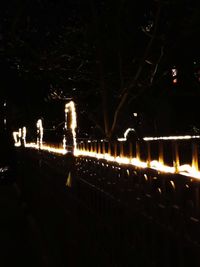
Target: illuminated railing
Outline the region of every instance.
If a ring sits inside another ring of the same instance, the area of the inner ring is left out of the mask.
[[[122,164],[130,164],[137,167],[144,168],[149,168],[157,170],[161,172],[168,173],[175,173],[184,175],[200,179],[199,162],[199,155],[198,144],[195,140],[195,138],[189,138],[194,142],[184,142],[184,138],[173,139],[173,138],[166,139],[159,139],[161,140],[153,139],[146,141],[143,140],[142,142],[136,141],[135,143],[121,142],[110,143],[103,140],[99,141],[82,141],[77,145],[77,149],[75,152],[75,156],[85,156],[92,157],[109,161],[116,162]],[[182,151],[184,146],[188,146],[185,150],[186,155],[184,155],[184,151]]]
[[[147,137],[142,139],[144,140],[133,143],[127,142],[128,134],[136,131],[132,128],[128,128],[125,132],[123,138],[119,138],[117,142],[111,143],[104,141],[106,140],[95,141],[77,142],[76,137],[77,118],[74,101],[71,101],[65,105],[65,130],[68,130],[68,114],[70,123],[69,128],[72,134],[73,144],[69,150],[67,148],[67,143],[66,136],[63,137],[62,145],[54,146],[56,145],[45,144],[43,140],[43,135],[44,131],[42,121],[40,118],[37,122],[37,142],[28,143],[26,140],[26,135],[27,131],[25,127],[21,128],[16,132],[13,132],[13,137],[15,142],[15,146],[18,147],[22,146],[26,148],[30,148],[37,149],[64,155],[70,152],[77,156],[85,156],[92,157],[122,164],[130,164],[137,167],[144,168],[150,168],[167,173],[177,173],[193,177],[200,179],[199,162],[199,152],[197,140],[200,139],[200,136],[192,136],[188,135],[182,136]],[[190,144],[190,148],[185,151],[181,151],[182,146]],[[187,153],[187,159],[184,158]]]

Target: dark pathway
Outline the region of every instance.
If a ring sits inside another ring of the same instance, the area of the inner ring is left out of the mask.
[[[4,185],[0,184],[0,267],[15,266],[21,266],[19,267],[28,266],[45,266],[45,260],[40,243],[39,235],[37,233],[37,227],[34,226],[34,220],[31,216],[27,211],[26,205],[20,201],[20,193],[16,185],[17,184],[12,183]]]

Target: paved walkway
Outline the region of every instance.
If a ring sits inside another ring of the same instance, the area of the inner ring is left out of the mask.
[[[37,233],[37,227],[34,227],[34,221],[31,217],[26,210],[26,205],[20,201],[20,193],[16,185],[17,184],[12,184],[2,185],[1,183],[0,188],[0,267],[20,266],[21,267],[26,266],[33,267],[45,266],[45,257],[43,254],[40,244],[39,236]]]

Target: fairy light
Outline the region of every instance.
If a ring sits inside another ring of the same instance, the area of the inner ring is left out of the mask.
[[[200,135],[185,135],[181,136],[168,136],[152,137],[144,137],[143,140],[146,141],[150,141],[167,140],[183,140],[196,139],[200,139]],[[136,132],[134,128],[127,128],[125,132],[124,133],[124,137],[116,139],[121,142],[126,141],[127,141],[127,139],[128,135],[131,131]]]
[[[124,136],[125,137],[116,139],[121,142],[128,140],[127,139],[127,137],[130,131],[131,133],[131,131],[135,132],[135,129],[133,128],[129,128],[124,132]]]
[[[195,139],[199,139],[200,137],[199,135],[192,135],[194,136],[188,135],[184,135],[186,136],[171,136],[155,137],[144,137],[143,140],[146,141],[150,141],[165,140],[182,140]]]
[[[43,128],[42,121],[43,120],[39,119],[36,124],[37,128],[37,142],[38,146],[42,147],[43,143]]]
[[[77,149],[76,157],[77,156],[85,156],[100,159],[106,160],[115,163],[121,164],[132,165],[136,167],[144,169],[147,168],[153,169],[159,171],[163,173],[169,173],[173,174],[177,173],[183,175],[200,179],[200,171],[193,167],[188,164],[186,164],[179,166],[178,171],[174,167],[166,165],[162,163],[157,160],[153,160],[149,163],[142,161],[137,158],[136,158],[118,157],[120,156],[114,157],[106,153],[105,154],[93,152],[91,152],[84,150],[79,150]]]
[[[174,69],[173,67],[171,71],[172,75],[172,79],[174,84],[177,83],[177,77],[178,71],[174,66]]]
[[[108,153],[100,153],[93,151],[88,151],[86,147],[82,147],[82,149],[77,149],[76,135],[77,121],[75,106],[74,102],[71,101],[65,105],[65,123],[64,128],[67,129],[67,128],[71,129],[73,138],[74,154],[76,156],[82,156],[96,158],[100,160],[105,160],[109,162],[116,163],[124,165],[132,165],[138,168],[148,168],[156,170],[160,172],[167,173],[177,173],[183,175],[200,179],[200,171],[194,166],[187,164],[181,165],[177,168],[166,165],[164,162],[160,162],[156,160],[143,161],[138,158],[126,157],[122,156],[114,156]],[[26,143],[26,127],[20,128],[18,132],[13,132],[13,137],[15,142],[15,146],[21,146],[21,139],[23,140],[26,148],[39,149],[52,153],[63,155],[67,154],[67,141],[65,135],[62,143],[62,148],[52,146],[43,144],[43,128],[42,121],[43,120],[39,119],[36,124],[38,137],[36,143]],[[143,140],[146,141],[171,140],[180,140],[199,139],[200,137],[199,135],[185,135],[183,136],[172,136],[150,137],[144,137]],[[117,140],[120,141],[126,141],[129,133],[131,131],[135,132],[135,129],[129,127],[124,133],[124,137]],[[70,121],[70,126],[67,125],[67,119],[69,114],[71,116]],[[105,140],[101,140],[102,144]]]
[[[22,130],[22,138],[24,146],[26,146],[26,127],[23,127]]]
[[[19,147],[21,146],[21,142],[22,132],[20,127],[19,130],[14,132],[13,133],[14,143],[15,141],[14,146]]]
[[[77,150],[76,134],[77,122],[77,118],[76,114],[75,103],[72,101],[71,101],[65,105],[65,119],[67,119],[67,115],[70,111],[71,117],[71,125],[68,127],[71,129],[73,138],[74,154],[76,154]]]
[[[63,140],[63,149],[66,150],[66,137],[64,135]]]

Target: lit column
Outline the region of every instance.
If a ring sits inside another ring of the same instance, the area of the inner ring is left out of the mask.
[[[41,148],[43,144],[43,130],[42,121],[43,120],[39,119],[36,124],[37,128],[37,142],[38,148]]]
[[[26,127],[23,127],[22,132],[22,143],[25,148],[26,145]]]

